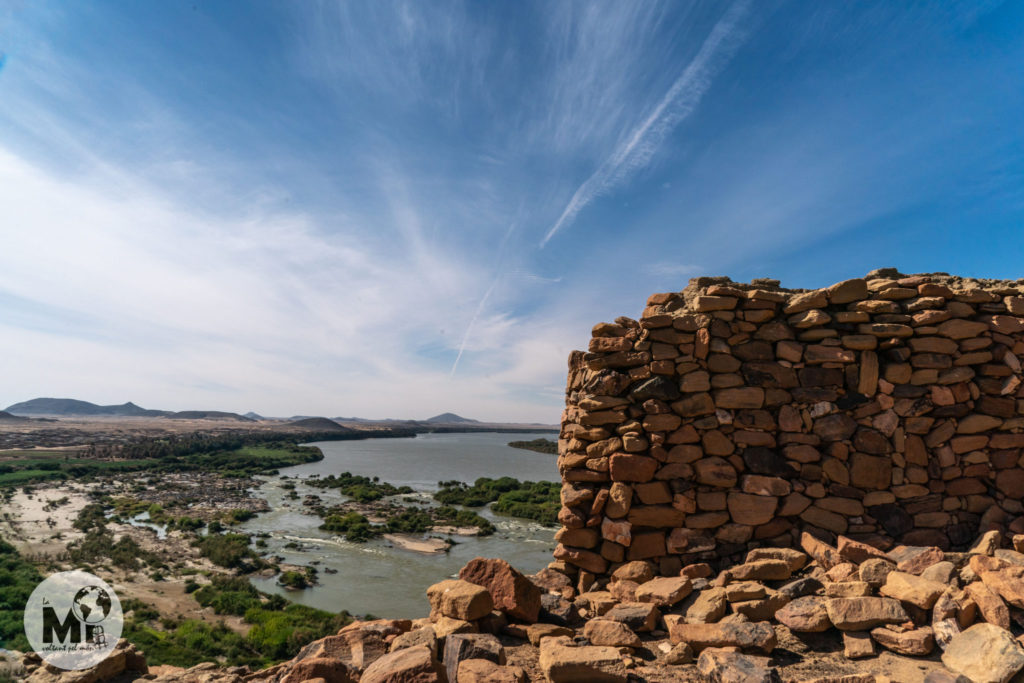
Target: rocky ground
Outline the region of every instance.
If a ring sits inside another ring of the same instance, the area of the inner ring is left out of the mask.
[[[609,579],[599,579],[557,561],[535,575],[524,576],[501,559],[473,559],[457,578],[429,587],[430,616],[422,619],[361,621],[306,646],[294,659],[261,671],[204,664],[187,670],[167,666],[146,670],[144,655],[125,643],[100,671],[61,675],[28,656],[23,659],[30,682],[136,680],[239,683],[246,681],[289,683],[304,681],[376,683],[414,681],[482,682],[697,681],[709,683],[916,683],[1007,683],[1024,680],[1024,538],[1016,535],[1006,544],[998,531],[984,534],[968,552],[952,553],[928,546],[898,546],[885,552],[842,536],[834,547],[805,534],[800,549],[766,548],[752,550],[743,562],[714,575],[709,565],[690,564],[677,576],[655,576],[655,565],[640,560],[620,565]]]

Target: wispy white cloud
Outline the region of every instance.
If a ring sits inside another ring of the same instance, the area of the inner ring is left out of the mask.
[[[715,77],[729,61],[742,42],[745,33],[741,25],[747,11],[749,0],[740,0],[731,6],[713,28],[694,57],[647,117],[638,124],[589,178],[577,189],[559,217],[541,240],[540,246],[544,247],[559,230],[573,222],[578,214],[595,199],[619,185],[639,169],[646,165],[671,131],[695,110]]]

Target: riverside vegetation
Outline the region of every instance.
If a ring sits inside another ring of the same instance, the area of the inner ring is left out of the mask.
[[[49,557],[20,555],[15,547],[0,539],[0,647],[26,649],[21,629],[22,608],[42,574],[74,567],[85,569],[126,586],[121,596],[126,610],[124,637],[146,652],[149,663],[190,666],[205,660],[261,668],[294,656],[304,644],[336,632],[352,619],[348,612],[333,613],[289,603],[285,598],[260,592],[249,583],[249,575],[275,573],[278,584],[297,591],[317,583],[316,568],[276,564],[282,559],[266,556],[262,539],[238,532],[237,525],[266,509],[266,501],[252,497],[256,474],[275,474],[281,468],[322,460],[320,449],[297,444],[306,435],[196,435],[71,451],[24,451],[0,453],[0,497],[8,501],[15,495],[32,499],[36,491],[58,492],[93,491],[68,524],[73,530],[62,551]],[[472,485],[445,481],[436,496],[439,505],[427,505],[408,497],[414,490],[372,478],[345,473],[301,480],[314,488],[335,489],[349,500],[335,507],[310,506],[325,521],[322,528],[344,535],[349,541],[367,541],[387,533],[419,534],[473,526],[482,537],[497,531],[492,523],[473,510],[493,502],[493,511],[553,524],[559,497],[558,483],[481,479]],[[152,595],[166,592],[158,587],[172,584],[213,613],[197,618],[168,612]],[[158,541],[148,530],[125,525],[147,523],[167,531]],[[68,495],[47,501],[44,511],[68,505]],[[142,582],[154,587],[139,594],[134,587]],[[64,533],[50,521],[54,540]],[[286,479],[284,486],[294,495],[295,483]]]

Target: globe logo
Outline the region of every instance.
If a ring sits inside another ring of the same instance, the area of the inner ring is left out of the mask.
[[[65,670],[83,670],[97,665],[108,657],[115,647],[123,629],[123,612],[118,596],[112,587],[96,575],[78,570],[54,573],[36,586],[25,605],[24,614],[25,634],[31,647],[48,665]]]
[[[112,602],[107,592],[101,586],[87,586],[80,589],[73,598],[72,609],[76,617],[83,622],[91,624],[96,624],[104,620],[109,614]]]

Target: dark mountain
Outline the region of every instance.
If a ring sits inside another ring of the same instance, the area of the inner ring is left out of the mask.
[[[313,431],[332,432],[353,432],[354,430],[339,424],[327,418],[321,417],[311,417],[291,422],[290,426],[299,427]]]
[[[233,420],[247,422],[254,422],[254,420],[235,413],[219,411],[181,411],[166,415],[170,419],[218,419]]]
[[[31,420],[29,418],[16,416],[8,412],[4,411],[0,411],[0,422],[27,422]]]
[[[243,417],[258,421],[266,419],[266,418],[252,411],[251,411],[244,414]]]
[[[150,410],[144,409],[131,402],[120,405],[112,405],[102,406],[89,402],[72,399],[54,398],[38,398],[8,406],[6,411],[12,414],[25,416],[34,415],[91,416],[129,416],[152,417],[168,415],[168,411]]]
[[[465,418],[449,412],[438,415],[424,421],[428,423],[442,423],[446,424],[461,423],[477,423],[480,421],[472,419]]]

